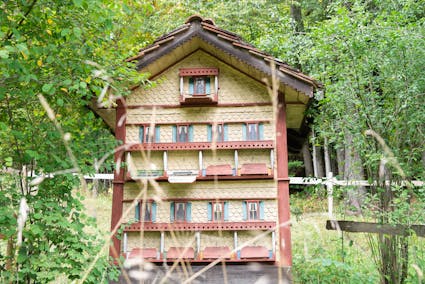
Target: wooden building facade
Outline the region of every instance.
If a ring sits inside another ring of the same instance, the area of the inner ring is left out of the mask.
[[[124,143],[115,154],[115,160],[121,167],[115,172],[113,185],[112,230],[122,225],[123,233],[120,239],[114,237],[111,255],[115,257],[121,255],[127,258],[143,258],[153,262],[174,261],[178,259],[193,262],[210,262],[218,258],[231,262],[263,261],[276,263],[282,266],[292,266],[291,251],[288,163],[288,151],[300,150],[305,128],[305,112],[317,86],[314,80],[245,42],[236,34],[220,29],[210,20],[193,15],[183,26],[163,36],[128,60],[135,61],[140,72],[148,72],[155,85],[151,88],[136,88],[129,97],[118,100],[115,110],[97,109],[98,113],[114,128],[116,138]],[[269,93],[264,78],[271,82],[272,73],[271,62],[275,64],[276,96]]]

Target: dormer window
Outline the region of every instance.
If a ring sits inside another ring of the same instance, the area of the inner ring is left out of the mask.
[[[182,68],[179,73],[180,77],[180,103],[186,105],[193,105],[216,104],[218,100],[218,68]]]
[[[209,95],[211,94],[210,81],[210,77],[204,76],[200,77],[193,77],[189,78],[189,95],[200,96],[205,95]]]

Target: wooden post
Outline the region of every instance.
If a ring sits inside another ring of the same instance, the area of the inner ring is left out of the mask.
[[[279,93],[278,99],[278,104],[276,128],[276,133],[277,173],[277,186],[278,184],[277,192],[278,212],[279,234],[278,238],[279,250],[279,257],[277,260],[278,265],[282,267],[288,266],[292,266],[291,238],[290,227],[289,188],[288,165],[287,133],[286,124],[286,108],[284,100],[284,94]]]
[[[111,232],[117,227],[122,216],[123,202],[123,196],[124,180],[125,172],[121,165],[121,164],[125,158],[124,154],[124,150],[116,151],[114,156],[115,166],[113,186],[112,208],[111,225]],[[121,141],[125,144],[126,128],[125,130],[126,114],[125,101],[122,97],[121,99],[117,101],[116,115],[115,134],[116,139]],[[120,240],[116,238],[116,233],[112,238],[113,245],[110,248],[109,255],[115,258],[118,258],[120,253]]]
[[[328,172],[327,175],[326,185],[327,189],[328,203],[328,212],[329,218],[333,219],[333,185],[332,181],[333,177],[333,173],[332,172]]]

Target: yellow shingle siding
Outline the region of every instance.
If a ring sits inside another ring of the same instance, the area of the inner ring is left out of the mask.
[[[251,78],[204,52],[199,50],[178,63],[174,65],[161,74],[159,78],[155,78],[155,86],[145,90],[141,87],[134,91],[132,95],[127,98],[127,105],[151,105],[155,104],[166,105],[175,105],[179,104],[180,89],[179,68],[209,67],[214,67],[219,68],[219,75],[218,79],[219,89],[219,103],[247,103],[270,102],[270,98],[265,86],[261,83]],[[214,80],[211,80],[211,91],[215,90]],[[188,92],[187,78],[184,85],[185,92]]]

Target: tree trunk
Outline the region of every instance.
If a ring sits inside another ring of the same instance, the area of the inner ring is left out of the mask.
[[[302,152],[304,164],[305,172],[305,176],[308,177],[314,176],[314,172],[313,167],[311,154],[309,148],[309,143],[308,138],[303,145],[302,148]]]
[[[340,178],[344,178],[345,160],[345,152],[344,148],[337,148],[336,150],[336,154],[337,166],[338,172],[337,170],[338,175]]]
[[[323,156],[323,147],[319,146],[313,146],[316,148],[315,153],[316,157],[315,157],[317,164],[317,168],[316,177],[319,178],[325,177],[325,164]]]
[[[388,284],[394,284],[403,283],[407,277],[408,263],[408,250],[409,246],[407,237],[403,236],[387,235],[379,234],[378,243],[380,254],[380,261],[379,270],[381,274],[381,283]],[[381,221],[384,225],[391,221],[389,216],[394,209],[394,193],[392,189],[391,182],[392,178],[391,173],[382,160],[379,167],[379,177],[378,186],[381,193],[380,197],[382,214]]]
[[[292,1],[290,7],[290,11],[291,17],[293,20],[295,28],[295,31],[299,33],[300,32],[304,32],[304,26],[302,16],[301,5],[301,1]]]
[[[364,180],[364,171],[359,153],[356,150],[353,144],[353,137],[351,133],[346,133],[345,159],[344,172],[344,180]],[[361,208],[365,197],[366,189],[362,186],[357,186],[356,188],[350,189],[347,192],[349,211],[354,214],[361,214]]]
[[[325,171],[325,176],[328,177],[329,177],[328,175],[332,172],[331,165],[331,161],[330,157],[329,148],[326,136],[324,139],[324,153]]]

